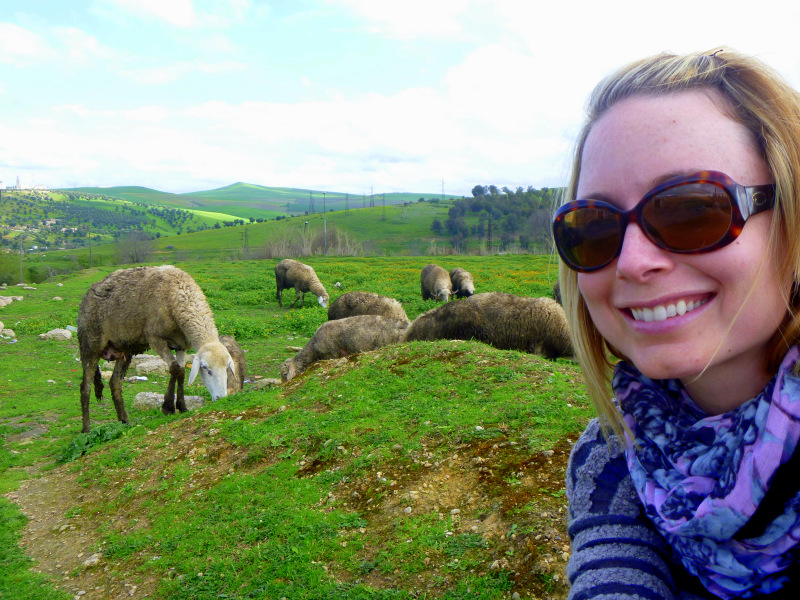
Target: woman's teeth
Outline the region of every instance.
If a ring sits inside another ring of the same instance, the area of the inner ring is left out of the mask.
[[[663,321],[668,318],[685,314],[699,307],[708,300],[691,301],[688,302],[681,300],[674,304],[660,305],[650,308],[632,308],[631,311],[634,319],[638,321],[652,322],[653,321]]]

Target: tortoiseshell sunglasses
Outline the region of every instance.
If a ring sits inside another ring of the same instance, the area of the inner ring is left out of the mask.
[[[674,253],[694,254],[714,251],[727,245],[739,236],[747,219],[774,206],[776,186],[772,184],[744,187],[723,173],[714,171],[703,171],[669,180],[650,190],[635,207],[628,211],[623,211],[604,201],[588,199],[575,200],[560,207],[555,214],[552,227],[556,247],[565,264],[577,272],[586,273],[604,268],[620,255],[627,225],[632,222],[637,223],[648,239],[658,247]]]

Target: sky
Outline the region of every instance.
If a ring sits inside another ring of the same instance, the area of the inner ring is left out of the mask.
[[[61,187],[138,185],[175,193],[214,189],[238,182],[360,194],[399,192],[469,195],[475,185],[555,187],[563,185],[586,99],[598,80],[626,63],[661,51],[686,52],[725,46],[759,57],[800,89],[799,7],[797,2],[674,0],[665,3],[617,0],[0,0],[0,180],[3,185]]]

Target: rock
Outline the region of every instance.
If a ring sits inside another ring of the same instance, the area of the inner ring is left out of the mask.
[[[86,567],[90,567],[95,566],[99,563],[101,556],[96,553],[91,555],[88,559],[83,562],[83,566]]]
[[[162,406],[164,399],[164,394],[155,392],[139,392],[135,397],[133,404],[133,409],[144,410],[151,410]],[[206,402],[204,396],[190,396],[186,395],[184,399],[187,409],[192,410],[201,406]]]
[[[273,378],[262,378],[252,383],[252,389],[256,390],[266,388],[275,387],[281,385],[281,380]]]
[[[57,328],[43,334],[38,334],[40,339],[48,340],[52,339],[59,340],[69,340],[72,336],[72,332],[66,329]]]
[[[4,328],[4,324],[1,320],[0,322],[0,330],[1,332]]]
[[[56,296],[52,298],[54,299],[52,300],[57,301],[62,301],[63,299],[63,298],[59,296]]]
[[[158,356],[148,355],[137,355],[132,359],[131,366],[137,374],[144,375],[152,374],[169,375],[169,370],[166,363]]]
[[[7,329],[2,329],[2,331],[0,331],[0,336],[2,336],[8,338],[16,338],[15,332],[11,329],[5,328]]]

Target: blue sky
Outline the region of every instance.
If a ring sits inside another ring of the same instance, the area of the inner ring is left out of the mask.
[[[795,43],[800,11],[783,2],[710,2],[678,0],[656,4],[625,0],[544,2],[533,0],[0,0],[0,179],[4,185],[55,187],[141,185],[171,192],[203,191],[237,182],[355,193],[407,192],[469,194],[474,185],[561,186],[586,97],[600,78],[627,61],[658,52],[704,50],[723,44],[760,57],[800,88],[800,51]]]

